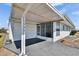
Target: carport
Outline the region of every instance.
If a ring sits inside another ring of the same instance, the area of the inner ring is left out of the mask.
[[[21,54],[19,55],[25,55],[25,41],[26,43],[25,39],[33,38],[37,38],[38,37],[37,33],[37,29],[36,24],[43,23],[44,22],[48,22],[52,21],[53,22],[62,21],[62,17],[63,18],[56,10],[55,12],[56,8],[55,10],[54,7],[49,4],[41,3],[37,3],[39,4],[35,3],[35,4],[25,3],[21,4],[23,3],[15,3],[13,4],[12,5],[12,10],[11,17],[9,21],[10,23],[9,22],[10,30],[10,38],[11,38],[13,42],[19,40],[21,40]]]

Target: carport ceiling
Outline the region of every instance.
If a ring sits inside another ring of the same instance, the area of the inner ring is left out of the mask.
[[[53,21],[56,21],[61,20],[61,17],[50,8],[49,6],[44,3],[39,3],[37,4],[33,4],[31,8],[30,8],[28,12],[25,16],[26,16],[26,20],[31,21],[38,22],[42,23],[41,22]],[[12,8],[16,11],[13,12],[13,17],[18,18],[19,19],[22,15],[24,11],[27,7],[29,4],[14,4],[14,8]],[[17,7],[16,8],[16,6],[17,6]],[[18,12],[18,13],[17,14],[17,12]]]

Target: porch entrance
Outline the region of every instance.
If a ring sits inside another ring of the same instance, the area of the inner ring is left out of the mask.
[[[53,38],[53,22],[47,22],[43,23],[37,24],[37,35],[44,36],[44,37]]]

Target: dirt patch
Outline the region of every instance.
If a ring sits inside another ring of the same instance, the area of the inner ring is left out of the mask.
[[[13,52],[5,48],[0,48],[0,56],[15,56],[17,55]]]
[[[79,38],[74,39],[67,37],[69,38],[65,38],[60,41],[62,43],[65,45],[72,47],[79,48]]]

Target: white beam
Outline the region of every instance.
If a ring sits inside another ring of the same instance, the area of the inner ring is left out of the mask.
[[[26,17],[25,16],[27,12],[28,12],[32,5],[33,4],[28,4],[28,6],[25,10],[21,19],[21,54],[19,55],[25,55],[25,23]]]

